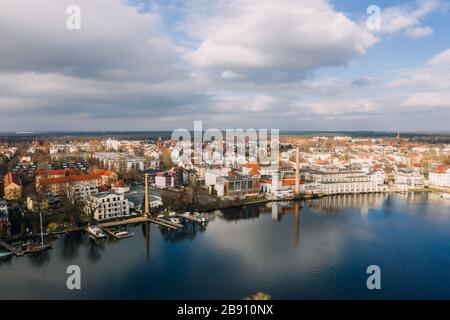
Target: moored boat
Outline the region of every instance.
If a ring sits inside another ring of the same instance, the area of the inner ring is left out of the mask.
[[[95,226],[88,226],[86,230],[90,235],[98,239],[107,237],[106,236],[106,235],[99,227]]]
[[[169,219],[168,219],[170,222],[180,224],[181,222],[179,218],[173,217],[169,217]]]
[[[34,246],[31,247],[28,251],[28,253],[33,254],[35,254],[43,252],[52,248],[52,243],[48,244],[42,244]]]
[[[0,252],[0,261],[3,261],[9,259],[12,255],[12,253],[10,252],[6,252],[6,251],[4,252]]]
[[[128,235],[128,231],[122,231],[118,232],[115,234],[117,237],[121,237],[126,236]]]
[[[35,245],[31,246],[27,252],[31,254],[35,254],[43,252],[52,248],[53,243],[45,244],[44,243],[44,238],[42,222],[42,213],[40,213],[40,219],[41,237],[41,241],[39,245]]]

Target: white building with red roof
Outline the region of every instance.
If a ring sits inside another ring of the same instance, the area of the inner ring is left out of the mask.
[[[429,172],[429,184],[433,186],[449,188],[450,186],[450,166],[446,165],[440,165],[436,167],[436,168]]]

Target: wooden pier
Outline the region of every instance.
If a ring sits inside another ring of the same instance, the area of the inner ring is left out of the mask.
[[[25,253],[20,249],[15,248],[7,243],[2,241],[0,244],[2,246],[6,249],[11,252],[16,256],[21,256]]]
[[[177,229],[182,225],[176,224],[178,225],[175,225],[171,222],[164,219],[158,218],[149,218],[149,221],[153,223],[157,224],[161,226],[166,227],[170,229]]]
[[[187,220],[193,222],[195,222],[201,224],[205,224],[208,220],[203,221],[202,219],[192,215],[176,215],[175,217]]]
[[[106,222],[98,224],[98,227],[103,228],[114,227],[124,225],[132,224],[136,224],[150,221],[151,218],[144,216],[139,216],[141,217],[136,217],[124,220],[110,222]]]

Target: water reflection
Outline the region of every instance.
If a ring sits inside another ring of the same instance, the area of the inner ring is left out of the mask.
[[[450,221],[449,204],[436,195],[418,194],[393,194],[389,195],[370,195],[340,196],[296,202],[276,202],[218,211],[210,214],[210,221],[205,228],[195,223],[187,223],[184,228],[171,231],[165,230],[154,224],[142,224],[131,227],[135,237],[118,240],[110,239],[94,240],[84,233],[74,233],[57,240],[53,249],[43,255],[16,258],[0,263],[0,298],[74,298],[73,293],[65,289],[66,269],[71,263],[82,266],[85,287],[75,298],[197,299],[240,299],[259,290],[268,291],[275,299],[312,298],[450,298],[450,281],[448,274],[450,251],[448,240]],[[365,286],[367,265],[375,263],[383,266],[384,287],[381,293],[368,292]]]
[[[49,263],[50,261],[50,251],[45,251],[39,254],[32,254],[28,255],[28,257],[32,265],[36,267],[41,267]]]
[[[61,248],[59,252],[60,256],[63,260],[71,260],[79,256],[79,247],[83,244],[83,240],[82,233],[80,232],[75,232],[67,235],[58,241],[62,241],[62,245]]]
[[[105,250],[105,239],[95,239],[89,236],[89,240],[86,244],[88,248],[88,252],[87,256],[90,262],[96,262],[100,261],[101,257],[101,252]]]
[[[145,252],[146,260],[148,261],[150,258],[150,224],[148,223],[143,223],[141,227],[144,240],[145,240]]]
[[[355,195],[348,195],[330,196],[319,199],[307,200],[305,201],[305,205],[311,208],[314,212],[322,214],[325,213],[334,213],[346,209],[352,208],[359,209],[362,214],[367,214],[369,208],[380,208],[384,204],[388,205],[390,197],[383,194],[357,194]]]
[[[174,230],[169,230],[165,228],[160,227],[161,234],[164,240],[171,242],[177,242],[181,241],[185,239],[193,240],[198,233],[202,233],[206,230],[206,226],[202,226],[195,223],[189,222],[185,222],[184,227]]]

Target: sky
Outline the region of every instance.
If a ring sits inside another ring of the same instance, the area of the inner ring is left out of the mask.
[[[146,131],[182,128],[193,129],[193,121],[203,121],[203,128],[261,128],[287,130],[350,131],[364,130],[385,131],[450,131],[450,0],[384,1],[376,0],[140,0],[2,0],[0,6],[0,131],[68,131],[129,130]],[[74,5],[79,9],[79,15],[66,9]],[[75,22],[80,22],[80,28],[67,28]],[[381,12],[368,10],[374,4]]]

